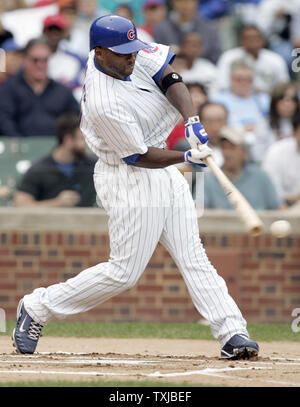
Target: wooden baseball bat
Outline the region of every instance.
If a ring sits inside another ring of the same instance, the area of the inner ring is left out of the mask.
[[[263,223],[249,203],[246,199],[240,192],[232,183],[224,173],[217,165],[212,157],[208,156],[205,160],[206,163],[214,174],[224,191],[229,201],[246,227],[248,232],[253,236],[260,235],[263,231]]]

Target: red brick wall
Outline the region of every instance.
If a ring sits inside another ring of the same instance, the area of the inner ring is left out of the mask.
[[[268,235],[252,238],[244,234],[205,233],[201,236],[212,264],[217,268],[219,274],[226,280],[229,291],[238,304],[248,322],[291,322],[291,311],[300,306],[300,235],[282,239],[276,239]],[[85,268],[107,260],[109,253],[109,241],[106,233],[81,233],[1,231],[0,236],[0,308],[4,308],[7,320],[15,320],[15,313],[18,300],[24,295],[41,286],[46,287],[74,276]],[[193,322],[201,318],[193,306],[182,278],[176,266],[166,250],[159,244],[143,276],[134,288],[108,301],[88,312],[74,316],[71,320],[92,321],[131,321],[166,322]]]

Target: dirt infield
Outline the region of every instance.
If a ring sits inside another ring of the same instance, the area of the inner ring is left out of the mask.
[[[256,360],[246,361],[227,361],[219,359],[219,344],[215,341],[193,340],[145,339],[117,339],[95,338],[87,339],[43,337],[40,341],[35,355],[20,355],[14,352],[10,339],[6,337],[0,337],[0,382],[14,381],[45,380],[91,381],[100,380],[136,380],[140,381],[151,380],[175,383],[199,384],[210,385],[277,387],[300,387],[300,344],[295,342],[260,342],[261,354]]]

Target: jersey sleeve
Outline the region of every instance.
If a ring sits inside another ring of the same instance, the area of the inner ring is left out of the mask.
[[[157,83],[159,82],[165,69],[167,65],[172,63],[176,55],[172,52],[170,50],[169,46],[163,45],[161,44],[151,43],[152,50],[144,49],[139,52],[137,57],[137,61],[142,67],[153,79]]]

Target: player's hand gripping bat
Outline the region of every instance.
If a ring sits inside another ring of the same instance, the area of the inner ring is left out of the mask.
[[[229,201],[246,227],[249,233],[254,236],[261,234],[263,230],[263,223],[249,203],[236,187],[232,183],[224,173],[217,165],[211,155],[206,156],[208,157],[202,159],[211,170],[213,172],[224,191]],[[185,123],[185,136],[192,148],[196,148],[201,151],[201,146],[205,145],[209,138],[204,128],[200,122],[199,115],[188,119]]]

